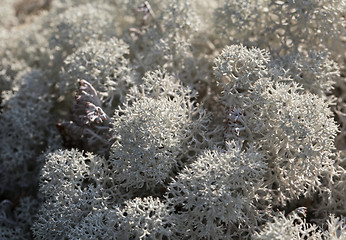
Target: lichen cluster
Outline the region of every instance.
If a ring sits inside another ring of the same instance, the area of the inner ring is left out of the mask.
[[[346,227],[346,107],[345,0],[299,1],[260,0],[256,1],[214,0],[169,0],[165,1],[117,0],[3,0],[0,9],[0,239],[244,239],[345,239]]]

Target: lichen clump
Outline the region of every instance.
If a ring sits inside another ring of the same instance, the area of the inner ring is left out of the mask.
[[[227,0],[150,0],[105,0],[98,2],[87,0],[3,0],[0,9],[0,239],[160,239],[164,240],[205,239],[345,239],[346,200],[345,196],[346,170],[345,151],[346,147],[345,20],[346,4],[344,0],[327,1]]]

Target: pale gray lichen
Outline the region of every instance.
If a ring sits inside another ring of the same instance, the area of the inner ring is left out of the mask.
[[[334,158],[334,141],[337,131],[337,126],[332,118],[332,113],[324,99],[315,95],[308,93],[301,93],[301,88],[296,84],[274,84],[266,79],[259,81],[254,85],[253,92],[256,95],[260,96],[257,100],[258,117],[248,119],[248,124],[249,128],[254,129],[257,140],[260,144],[261,148],[266,152],[268,163],[271,170],[271,178],[268,183],[272,185],[278,195],[278,200],[283,201],[294,198],[298,198],[301,194],[305,195],[310,194],[319,188],[320,182],[319,177],[323,172],[328,171],[333,168]],[[267,88],[263,89],[267,84]]]
[[[253,1],[213,0],[183,1],[103,0],[99,2],[88,0],[46,0],[14,1],[4,0],[0,7],[0,126],[0,239],[115,239],[119,238],[174,239],[254,238],[258,235],[283,237],[287,229],[289,237],[322,239],[344,238],[345,192],[345,157],[336,149],[345,149],[345,64],[344,45],[346,4],[344,0],[327,1],[261,0]],[[66,119],[63,135],[80,148],[94,153],[81,152],[63,144],[54,125]],[[307,208],[307,217],[291,218],[292,214],[277,216],[274,212],[286,213],[303,206]],[[73,102],[75,88],[77,92],[76,106]],[[338,138],[338,128],[333,118],[341,125]],[[285,229],[277,223],[282,221]]]
[[[345,239],[346,235],[345,218],[338,218],[331,214],[330,217],[327,221],[327,229],[323,230],[314,224],[307,223],[306,218],[306,208],[301,207],[295,210],[286,216],[281,212],[277,214],[274,218],[273,222],[267,223],[262,231],[258,233],[254,236],[254,239],[259,240],[266,240],[279,239],[288,240],[295,239],[299,240],[308,239],[320,240],[325,239],[338,240]]]
[[[125,189],[139,189],[144,188],[148,190],[154,190],[155,188],[164,186],[175,171],[186,162],[191,161],[191,157],[206,143],[204,134],[208,118],[200,107],[195,105],[189,90],[185,88],[171,77],[159,72],[147,73],[147,77],[143,79],[144,83],[130,91],[127,104],[115,111],[114,121],[112,130],[114,135],[118,136],[119,140],[114,142],[110,150],[110,158],[114,159],[116,176],[117,179]]]
[[[122,239],[158,239],[162,240],[167,239],[174,239],[173,234],[175,230],[174,222],[172,221],[168,206],[158,198],[148,197],[143,198],[135,198],[131,200],[126,200],[123,204],[116,207],[115,211],[117,214],[118,219],[116,230],[117,238]]]
[[[44,202],[38,212],[37,217],[32,228],[33,233],[36,239],[51,239],[64,238],[70,234],[83,220],[87,216],[97,209],[102,209],[104,205],[110,202],[116,202],[121,200],[123,196],[119,195],[118,189],[110,171],[111,165],[102,157],[88,153],[84,153],[74,149],[70,150],[58,150],[52,153],[46,154],[44,167],[43,167],[40,179],[40,191],[44,198]]]
[[[256,230],[264,219],[264,215],[268,214],[266,209],[257,208],[259,193],[262,188],[262,180],[267,169],[264,157],[256,147],[252,145],[243,150],[240,142],[227,142],[226,150],[222,149],[208,150],[202,153],[197,160],[183,170],[168,187],[167,198],[168,204],[173,207],[172,215],[175,215],[177,228],[176,239],[228,239],[232,236],[245,236],[251,232]]]
[[[60,74],[61,81],[59,83],[61,94],[66,94],[67,90],[69,92],[74,89],[78,80],[84,80],[89,82],[98,92],[102,104],[106,105],[108,109],[113,109],[125,96],[128,89],[133,83],[134,74],[130,71],[129,61],[126,56],[129,52],[128,45],[116,38],[112,38],[107,41],[99,40],[92,40],[87,43],[65,59]]]
[[[319,178],[323,172],[328,171],[333,168],[334,156],[334,139],[337,133],[337,126],[332,118],[332,113],[324,97],[305,92],[294,80],[279,78],[274,74],[281,73],[273,66],[273,62],[265,61],[260,56],[261,50],[253,48],[249,50],[241,46],[226,47],[216,60],[214,69],[216,76],[228,76],[222,84],[223,90],[223,95],[219,100],[225,105],[227,126],[225,136],[226,140],[233,139],[241,139],[245,141],[257,143],[265,154],[269,167],[267,183],[276,193],[275,199],[281,202],[304,195],[310,194],[319,188],[320,182]],[[240,56],[234,55],[232,49],[238,50]],[[244,61],[246,55],[251,61]],[[269,55],[265,59],[269,60]]]

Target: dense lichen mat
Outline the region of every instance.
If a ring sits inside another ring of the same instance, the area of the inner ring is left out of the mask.
[[[346,239],[346,39],[345,0],[300,1],[258,0],[159,0],[3,0],[0,6],[0,239],[106,239],[178,239]]]

